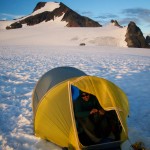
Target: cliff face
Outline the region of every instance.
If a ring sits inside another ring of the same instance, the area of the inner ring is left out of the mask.
[[[134,22],[130,22],[128,25],[127,31],[125,37],[125,41],[127,42],[127,46],[130,47],[145,48],[150,48],[150,47],[148,43],[144,37],[142,32],[141,31],[139,27],[138,28]]]
[[[79,15],[79,14],[75,12],[71,9],[67,7],[67,6],[62,3],[60,3],[60,9],[61,9],[60,13],[64,12],[65,14],[62,20],[68,22],[67,26],[70,27],[101,27],[101,25],[97,22],[87,17]]]

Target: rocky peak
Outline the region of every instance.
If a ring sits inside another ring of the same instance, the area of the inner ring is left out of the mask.
[[[149,46],[150,44],[150,36],[146,36],[146,41],[148,44]]]
[[[137,27],[135,23],[131,21],[128,25],[127,31],[125,37],[126,37],[125,40],[127,42],[127,46],[130,47],[145,48],[149,48],[149,46],[144,37],[143,34],[138,26]]]
[[[40,9],[45,6],[46,2],[41,2],[37,3],[37,4],[33,11],[34,12],[39,9]]]
[[[122,27],[118,22],[117,20],[111,20],[111,23],[115,26],[122,28]]]

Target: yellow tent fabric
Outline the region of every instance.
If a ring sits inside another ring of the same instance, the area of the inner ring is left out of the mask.
[[[71,90],[71,85],[73,85],[80,89],[81,90],[90,93],[94,95],[98,98],[100,104],[106,111],[109,110],[115,110],[117,114],[123,128],[123,129],[121,137],[124,142],[127,139],[128,135],[126,120],[127,117],[129,112],[129,108],[127,96],[125,94],[120,88],[111,82],[105,79],[93,76],[81,76],[83,77],[72,78],[58,84],[48,91],[43,97],[38,105],[35,116],[34,121],[34,125],[35,135],[44,139],[46,139],[62,147],[67,147],[70,145],[75,148],[73,149],[79,150],[84,146],[80,144],[80,142],[78,138],[76,126],[74,117],[73,104]]]

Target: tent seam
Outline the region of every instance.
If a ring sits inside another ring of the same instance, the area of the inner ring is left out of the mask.
[[[76,130],[75,123],[74,125],[75,120],[72,118],[74,118],[73,111],[72,113],[73,108],[71,98],[71,93],[70,95],[71,91],[71,86],[69,85],[71,85],[69,81],[68,82],[69,96],[69,102],[71,114],[71,119],[73,123],[73,129],[75,133],[78,132]],[[75,134],[76,144],[77,142],[78,149],[80,149],[77,135]]]

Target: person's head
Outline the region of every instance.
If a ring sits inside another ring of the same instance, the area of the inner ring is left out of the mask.
[[[83,92],[81,93],[81,97],[84,101],[88,101],[90,97],[90,94],[86,93],[87,92]]]

